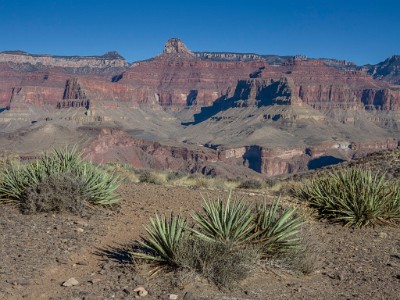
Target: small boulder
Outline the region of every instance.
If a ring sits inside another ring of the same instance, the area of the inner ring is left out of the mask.
[[[148,291],[143,287],[141,286],[136,288],[135,287],[134,291],[138,296],[143,297],[147,296],[148,295]]]
[[[79,283],[76,279],[72,277],[72,278],[69,279],[62,284],[62,286],[66,287],[70,287],[78,285]]]

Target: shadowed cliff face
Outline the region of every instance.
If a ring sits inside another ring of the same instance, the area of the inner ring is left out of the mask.
[[[118,134],[105,132],[88,148],[95,160],[116,159],[123,154],[127,161],[138,166],[147,167],[184,169],[189,171],[204,170],[210,174],[229,173],[229,168],[251,171],[270,176],[307,170],[333,162],[351,159],[364,153],[396,147],[400,128],[400,86],[393,85],[397,70],[397,57],[393,57],[371,71],[376,79],[354,65],[345,61],[308,59],[302,56],[285,57],[250,54],[191,52],[180,39],[172,38],[165,44],[163,52],[155,58],[130,65],[115,52],[96,57],[59,57],[13,52],[0,53],[0,127],[7,131],[47,124],[75,124],[96,127],[118,128]]]

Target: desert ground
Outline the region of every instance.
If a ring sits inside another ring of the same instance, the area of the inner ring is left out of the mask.
[[[227,191],[197,187],[188,187],[126,182],[120,187],[121,203],[112,209],[98,210],[86,217],[51,213],[24,215],[13,205],[1,206],[0,228],[1,232],[0,254],[3,260],[0,266],[0,299],[131,299],[139,297],[134,291],[136,287],[144,287],[149,293],[142,299],[173,299],[174,295],[181,299],[400,299],[399,289],[400,279],[400,230],[395,227],[382,227],[354,229],[315,220],[312,210],[302,203],[284,194],[282,205],[298,207],[306,221],[301,233],[310,243],[309,262],[312,266],[312,272],[307,275],[292,271],[272,261],[259,266],[248,279],[237,284],[231,289],[220,289],[201,277],[164,270],[150,276],[152,267],[140,262],[132,263],[129,253],[135,240],[145,233],[143,227],[156,212],[168,214],[171,210],[188,215],[195,210],[200,210],[203,201],[201,194],[207,194],[214,197],[227,195]],[[266,190],[237,190],[247,201],[256,202],[266,197],[270,202],[279,192]],[[76,286],[66,287],[62,283],[73,277],[79,282]]]

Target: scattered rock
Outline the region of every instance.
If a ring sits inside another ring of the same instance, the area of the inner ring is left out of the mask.
[[[169,294],[169,299],[174,300],[178,299],[178,295],[174,294]]]
[[[89,283],[94,284],[101,281],[101,279],[96,278],[92,278],[94,279],[91,279],[88,281]]]
[[[18,279],[7,279],[6,282],[10,284],[23,286],[27,286],[32,284],[32,280],[28,279],[20,278]]]
[[[74,224],[79,225],[85,227],[87,227],[89,224],[87,222],[78,220],[79,221],[74,221]]]
[[[83,233],[84,231],[84,229],[80,228],[76,228],[75,231],[79,233]]]
[[[194,300],[194,297],[192,293],[190,292],[186,292],[183,298],[183,300]]]
[[[79,261],[75,263],[78,265],[86,266],[90,264],[88,262],[83,260],[84,261]]]
[[[380,238],[384,239],[388,237],[388,234],[384,232],[380,232],[379,235]]]
[[[72,277],[72,278],[69,279],[62,284],[62,286],[66,287],[70,287],[78,285],[79,283],[76,279]]]
[[[135,288],[134,291],[138,296],[143,297],[147,296],[148,295],[148,291],[143,287],[140,286],[140,287]]]

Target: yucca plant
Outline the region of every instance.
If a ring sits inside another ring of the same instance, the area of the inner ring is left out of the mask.
[[[92,203],[106,205],[115,203],[119,201],[118,196],[116,192],[120,184],[119,178],[114,173],[110,173],[104,170],[99,167],[94,166],[91,162],[86,162],[78,174],[78,176],[83,182],[83,191],[89,198]]]
[[[192,229],[192,230],[198,237],[207,240],[224,242],[233,246],[237,246],[249,242],[251,239],[251,233],[254,228],[252,209],[241,199],[237,198],[231,202],[231,193],[230,193],[225,205],[219,196],[216,200],[206,199],[202,196],[204,201],[203,208],[203,214],[199,213],[194,213],[192,216],[200,230]]]
[[[312,207],[318,209],[320,218],[342,223],[346,226],[350,226],[359,227],[367,225],[390,224],[400,220],[400,189],[395,183],[387,180],[384,174],[375,173],[370,170],[361,168],[351,168],[329,173],[328,175],[310,180],[298,188],[293,190],[294,194],[300,199],[308,201]]]
[[[20,199],[24,190],[29,184],[29,176],[26,171],[24,167],[14,162],[1,170],[0,179],[1,180],[0,187],[0,201],[9,201],[16,200]]]
[[[262,254],[265,257],[279,255],[295,249],[299,244],[300,241],[298,235],[300,227],[303,223],[302,219],[295,215],[297,209],[287,209],[280,213],[278,212],[280,197],[273,202],[272,207],[268,207],[265,201],[260,205],[257,205],[255,212],[256,216],[255,221],[255,225],[253,237],[253,242],[261,247]]]
[[[157,213],[154,219],[150,217],[150,224],[144,226],[149,237],[143,237],[139,242],[140,247],[137,251],[133,252],[131,256],[157,262],[164,263],[173,266],[177,266],[176,257],[176,253],[185,233],[186,227],[186,220],[179,215],[174,215],[172,211],[170,217],[167,219],[164,214],[160,217]]]
[[[82,160],[81,154],[75,146],[71,148],[66,147],[61,149],[55,149],[49,152],[44,153],[39,159],[24,165],[20,165],[13,163],[4,168],[0,172],[0,201],[4,201],[9,200],[18,202],[23,201],[24,194],[27,189],[37,185],[46,178],[62,174],[68,174],[83,183],[82,190],[88,201],[93,204],[111,204],[118,201],[118,197],[116,191],[119,185],[119,181],[118,177],[94,165],[91,162]]]

